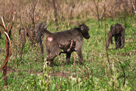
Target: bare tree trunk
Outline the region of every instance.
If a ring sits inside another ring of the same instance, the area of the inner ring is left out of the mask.
[[[5,62],[4,64],[0,69],[4,68],[3,69],[4,81],[4,85],[7,85],[7,75],[6,77],[7,71],[7,63],[11,54],[11,43],[10,39],[11,35],[11,31],[13,23],[14,17],[13,15],[14,11],[13,13],[13,9],[12,5],[11,0],[10,0],[10,4],[11,8],[10,12],[11,14],[9,21],[10,23],[10,27],[8,24],[6,27],[3,17],[1,17],[2,23],[0,23],[0,26],[2,26],[4,30],[5,35],[6,37],[5,36],[6,44],[6,53]]]
[[[75,4],[74,1],[71,1],[70,4],[72,5],[71,8],[70,19],[73,19],[73,9],[75,8]]]
[[[57,17],[58,17],[56,5],[56,0],[53,0],[53,4],[54,12],[55,20],[56,24],[58,21]]]
[[[93,2],[94,2],[97,14],[97,16],[99,27],[100,29],[100,24],[99,20],[100,22],[99,10],[99,1],[93,0]]]
[[[4,67],[3,68],[4,81],[4,85],[7,85],[7,75],[6,77],[7,71],[7,63],[10,55],[9,50],[10,46],[9,45],[9,41],[6,35],[6,55],[5,62],[6,62]],[[10,35],[9,36],[10,38]]]
[[[53,4],[54,12],[55,22],[56,26],[56,30],[58,30],[58,14],[57,10],[56,3],[57,0],[53,0]]]
[[[130,0],[132,5],[132,10],[134,13],[136,17],[136,9],[135,8],[136,4],[136,0],[135,1],[135,6],[132,0]]]

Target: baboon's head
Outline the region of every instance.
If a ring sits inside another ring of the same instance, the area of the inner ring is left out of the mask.
[[[82,25],[79,25],[80,30],[82,34],[85,39],[89,39],[90,37],[89,32],[89,28],[84,24],[80,24]]]
[[[118,23],[115,25],[116,34],[117,34],[121,33],[122,29],[122,24]]]

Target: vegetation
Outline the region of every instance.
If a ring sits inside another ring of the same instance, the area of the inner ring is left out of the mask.
[[[136,89],[135,84],[136,86],[136,60],[135,62],[136,56],[136,18],[133,13],[129,13],[132,11],[122,9],[118,16],[114,15],[115,12],[112,12],[112,18],[108,12],[109,8],[110,9],[106,3],[106,0],[99,0],[93,5],[100,5],[97,12],[96,13],[97,7],[90,6],[86,6],[89,0],[79,0],[74,0],[75,7],[69,2],[64,8],[64,9],[69,6],[73,8],[73,12],[75,15],[69,15],[66,17],[66,13],[64,12],[63,17],[60,15],[62,5],[67,3],[63,0],[55,3],[60,3],[60,8],[56,4],[56,7],[60,12],[57,12],[57,23],[55,23],[55,16],[52,16],[53,12],[53,7],[46,7],[48,2],[44,2],[45,0],[39,0],[39,1],[35,10],[35,24],[42,22],[46,22],[48,25],[48,30],[52,32],[61,31],[75,27],[78,25],[73,23],[80,23],[84,22],[90,29],[89,33],[91,37],[87,40],[84,40],[83,49],[83,53],[84,65],[78,64],[78,57],[76,53],[73,53],[71,57],[71,63],[69,64],[63,65],[65,61],[65,54],[59,56],[55,58],[55,65],[52,67],[47,66],[46,57],[46,51],[43,57],[40,51],[40,47],[38,44],[32,45],[28,37],[24,49],[22,49],[20,45],[18,31],[21,26],[25,27],[32,24],[31,17],[25,16],[24,12],[29,13],[25,9],[29,11],[32,8],[26,7],[27,8],[20,10],[25,7],[22,6],[24,5],[27,6],[35,4],[29,0],[21,0],[23,5],[22,4],[19,9],[16,7],[20,5],[20,2],[17,0],[12,0],[18,2],[14,4],[14,8],[17,12],[14,23],[12,31],[11,39],[12,47],[12,54],[7,64],[8,68],[7,75],[8,79],[7,80],[7,86],[3,86],[4,83],[2,70],[0,70],[0,90],[5,91],[7,90],[12,91],[21,91],[19,90],[26,91],[24,90],[33,91],[55,91],[53,90],[62,91],[121,91],[133,91]],[[118,22],[122,23],[126,27],[125,34],[125,47],[116,51],[115,47],[115,43],[109,46],[109,50],[107,52],[105,49],[106,36],[109,30],[111,25],[118,23]],[[90,12],[88,8],[80,14],[79,10],[77,9],[80,4],[84,5],[83,10],[85,7],[89,7],[95,11]],[[5,36],[6,35],[2,34],[2,39],[0,39],[0,48],[5,49]],[[4,63],[5,53],[0,52],[0,68]],[[50,13],[48,10],[48,17],[43,13],[41,13],[50,8]],[[5,5],[8,5],[8,2],[6,3],[2,0],[0,4],[5,3]],[[6,7],[2,6],[5,11],[5,17],[6,15]],[[101,12],[99,8],[105,10],[105,12]],[[104,14],[106,15],[98,18],[98,14],[100,16]],[[105,2],[105,6],[100,6]],[[112,2],[114,0],[107,0]],[[44,44],[45,39],[44,37],[43,42]],[[79,12],[75,14],[75,11]],[[20,56],[22,52],[22,57]],[[94,14],[87,13],[89,12]],[[53,0],[46,0],[49,1]]]

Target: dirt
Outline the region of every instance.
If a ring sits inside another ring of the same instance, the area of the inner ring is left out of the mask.
[[[68,78],[70,74],[71,73],[66,72],[68,73],[62,72],[56,72],[54,73],[49,73],[50,76],[53,76],[62,78],[65,77],[63,78]],[[9,74],[13,72],[18,72],[20,70],[15,70],[11,68],[13,67],[7,67],[7,74]],[[31,73],[34,74],[42,74],[44,72],[42,72],[31,70]],[[1,74],[3,71],[4,70],[0,70]]]
[[[70,73],[58,72],[54,72],[56,73],[50,73],[49,75],[57,77],[59,77],[64,78],[62,77],[67,78],[68,78]]]
[[[7,67],[7,73],[11,73],[15,71],[11,68],[13,67]],[[0,72],[3,72],[3,69],[1,69]]]

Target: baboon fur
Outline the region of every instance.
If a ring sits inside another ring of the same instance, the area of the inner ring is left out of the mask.
[[[65,46],[67,47],[63,47],[64,54],[65,52],[66,54],[66,60],[68,64],[70,61],[70,57],[72,52],[74,51],[78,54],[79,62],[80,63],[82,63],[82,52],[83,36],[85,39],[89,39],[90,37],[88,30],[89,32],[89,28],[84,24],[82,24],[80,25],[76,28],[75,28],[68,30],[60,32],[52,33],[46,30],[46,32],[45,32],[47,36],[46,37],[46,42],[45,42],[47,53],[47,61],[50,61],[51,65],[53,63],[53,59],[61,53],[62,51],[61,47],[59,46],[60,44],[64,46]],[[67,51],[66,51],[69,47],[71,42],[69,41],[72,40],[74,41],[74,44],[72,46],[75,44],[74,50],[71,48],[69,52]]]
[[[112,37],[116,38],[115,39],[116,49],[123,48],[125,44],[125,27],[120,23],[115,24],[114,26],[112,25],[108,34],[107,40],[106,43],[106,49],[107,51],[110,43],[110,41],[112,45],[113,44]]]

